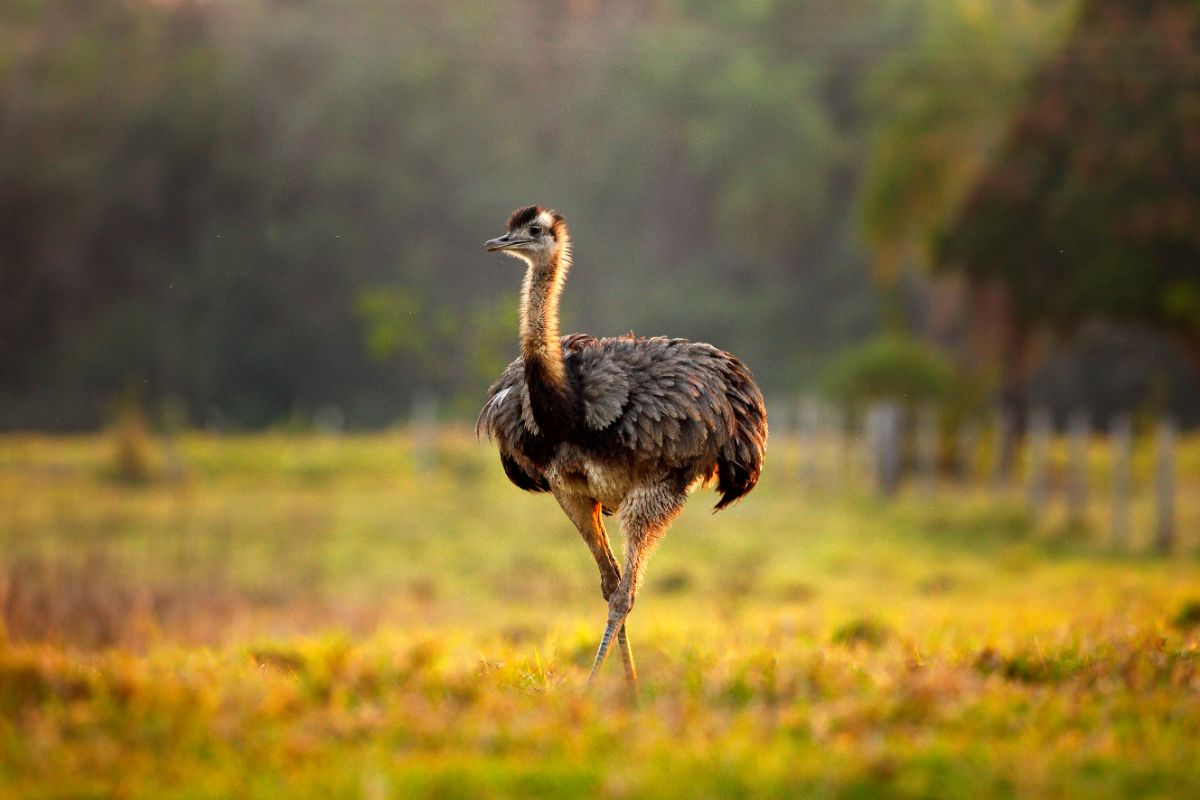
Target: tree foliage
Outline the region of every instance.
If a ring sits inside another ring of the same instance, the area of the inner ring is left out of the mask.
[[[920,401],[954,404],[962,401],[968,392],[948,359],[935,349],[912,338],[895,334],[884,334],[856,347],[849,349],[829,365],[824,377],[825,389],[834,398],[846,404],[860,403],[864,400],[902,399],[911,404]]]
[[[105,401],[136,381],[150,402],[175,395],[196,422],[212,414],[242,425],[261,425],[336,402],[357,425],[394,420],[420,392],[478,399],[496,365],[515,355],[515,328],[502,325],[516,299],[517,273],[480,250],[513,207],[533,201],[556,206],[572,221],[579,259],[566,300],[566,325],[603,334],[666,333],[716,341],[754,363],[765,385],[790,384],[833,348],[872,330],[875,304],[864,277],[867,261],[849,219],[868,122],[857,91],[896,35],[896,21],[871,0],[802,4],[660,0],[632,10],[595,3],[465,3],[248,0],[236,3],[160,3],[147,0],[23,0],[0,7],[0,425],[92,425]]]
[[[914,0],[905,6],[916,22],[916,42],[882,66],[872,78],[871,98],[881,115],[864,181],[861,212],[864,235],[875,251],[876,279],[885,286],[894,284],[908,261],[928,266],[938,235],[992,155],[1004,131],[1007,120],[1024,95],[1026,79],[1061,39],[1075,3],[1071,0],[1018,0],[990,3],[967,0]]]
[[[1131,320],[1176,333],[1200,353],[1200,116],[1200,5],[1176,0],[1145,2],[1093,0],[1085,4],[1078,26],[1056,56],[1037,75],[1029,95],[1009,127],[1003,146],[969,193],[961,211],[943,233],[936,253],[940,265],[1007,286],[1015,313],[1030,321],[1067,325],[1092,315]]]

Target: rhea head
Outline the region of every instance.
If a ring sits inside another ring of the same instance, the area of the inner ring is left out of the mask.
[[[507,231],[504,235],[486,242],[484,247],[490,252],[499,251],[524,261],[531,266],[551,265],[557,263],[569,263],[570,251],[570,239],[564,218],[555,211],[537,206],[527,206],[513,212],[507,224]]]

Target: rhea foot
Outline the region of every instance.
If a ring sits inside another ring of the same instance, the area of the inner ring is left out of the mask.
[[[589,677],[589,685],[593,684],[607,657],[614,635],[616,636],[624,665],[627,682],[636,693],[639,685],[635,667],[625,628],[625,621],[632,606],[632,600],[626,595],[614,593],[609,598],[609,613],[606,625]]]

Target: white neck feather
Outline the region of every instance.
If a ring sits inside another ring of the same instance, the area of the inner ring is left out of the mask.
[[[556,253],[537,259],[529,259],[522,286],[520,313],[520,343],[523,358],[540,360],[551,378],[560,381],[564,378],[558,316],[560,296],[571,264],[569,240],[563,230]]]

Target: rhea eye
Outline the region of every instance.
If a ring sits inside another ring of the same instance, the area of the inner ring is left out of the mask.
[[[533,236],[539,236],[542,232],[541,226],[534,225],[529,228],[529,233]]]

